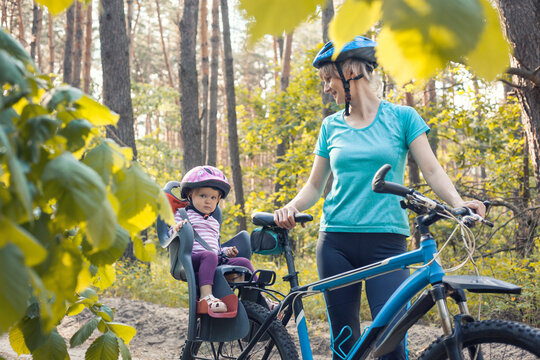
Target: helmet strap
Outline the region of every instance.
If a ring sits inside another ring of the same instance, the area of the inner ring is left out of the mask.
[[[346,80],[344,75],[340,64],[339,63],[335,63],[335,65],[341,80],[343,84],[345,95],[345,116],[349,116],[350,114],[350,110],[349,112],[351,98],[350,87],[350,81],[362,79],[361,78],[365,76],[362,73],[359,75],[350,79]]]

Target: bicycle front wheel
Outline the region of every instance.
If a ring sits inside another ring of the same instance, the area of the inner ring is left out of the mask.
[[[250,340],[270,313],[269,310],[255,303],[247,301],[242,302],[247,314],[250,324],[250,329],[248,335],[241,339],[223,343],[200,341],[191,342],[187,341],[183,349],[181,358],[182,360],[203,359],[213,360],[224,359],[236,359],[246,347]],[[249,353],[249,359],[299,360],[298,353],[290,335],[282,324],[275,319],[266,332]]]
[[[520,359],[527,360],[540,359],[540,330],[518,323],[496,320],[488,320],[469,323],[462,326],[462,341],[463,345],[462,354],[462,359],[477,359],[490,360],[509,359],[516,360]],[[439,360],[448,359],[444,343],[444,335],[430,345],[422,354],[418,360]]]

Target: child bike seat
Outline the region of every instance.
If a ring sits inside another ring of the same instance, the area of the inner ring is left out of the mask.
[[[197,299],[198,289],[197,278],[192,266],[191,255],[194,239],[194,233],[189,221],[179,230],[176,237],[169,237],[168,232],[169,227],[159,216],[156,225],[160,245],[164,248],[168,248],[169,252],[171,274],[176,280],[187,281],[189,297],[189,312],[187,340],[195,340],[199,339],[204,341],[223,342],[235,340],[246,336],[249,330],[249,322],[244,308],[236,298],[237,308],[232,310],[236,312],[235,317],[226,317],[222,315],[218,317],[212,317],[207,314],[197,314]],[[224,298],[231,295],[236,297],[225,277],[225,273],[236,272],[250,274],[249,269],[240,266],[222,265],[217,267],[214,277],[213,293],[216,298]],[[244,231],[238,234],[224,245],[232,243],[240,250],[238,256],[251,257],[249,234]],[[174,181],[168,183],[163,189],[169,199],[174,213],[179,208],[186,207],[186,203],[179,199],[172,193],[173,189],[180,187],[180,182]],[[218,205],[213,215],[221,224],[221,211]]]

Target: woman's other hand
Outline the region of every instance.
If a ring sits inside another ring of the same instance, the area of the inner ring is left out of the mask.
[[[297,225],[294,218],[295,214],[299,213],[299,211],[294,205],[286,204],[282,209],[275,210],[274,215],[274,221],[279,227],[287,229],[291,229]],[[305,226],[304,224],[301,225]]]

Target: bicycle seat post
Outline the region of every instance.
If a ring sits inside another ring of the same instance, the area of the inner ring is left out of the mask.
[[[290,244],[290,239],[287,230],[281,232],[282,249],[284,249],[284,258],[285,256],[288,271],[288,275],[284,276],[282,280],[287,281],[290,283],[291,290],[297,289],[299,285],[298,278],[298,273],[295,268],[294,257]]]

